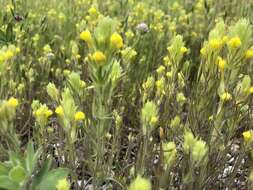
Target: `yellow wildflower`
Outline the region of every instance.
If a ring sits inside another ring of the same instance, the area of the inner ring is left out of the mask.
[[[39,109],[35,111],[34,115],[37,117],[41,116],[43,113],[43,112],[42,108],[39,108]]]
[[[76,112],[75,116],[75,120],[78,121],[80,121],[84,119],[85,118],[85,114],[83,112],[79,111],[77,112]]]
[[[196,36],[197,38],[197,33],[195,32],[191,32],[191,36],[195,38]]]
[[[11,97],[8,101],[8,105],[11,107],[16,108],[18,105],[18,100],[15,98]]]
[[[106,133],[105,136],[108,140],[110,140],[112,136],[110,133]]]
[[[48,107],[44,105],[43,104],[40,108],[35,111],[34,115],[37,117],[45,117],[46,119],[52,115],[53,114],[52,110],[48,109]]]
[[[49,109],[45,111],[45,115],[47,119],[49,117],[53,114],[52,110]]]
[[[205,56],[207,52],[206,48],[204,47],[202,48],[201,48],[200,52],[202,56]]]
[[[247,142],[251,141],[251,140],[253,136],[252,137],[252,132],[253,131],[250,130],[246,131],[242,133],[244,141],[247,143]]]
[[[115,33],[111,35],[110,41],[112,46],[118,48],[116,49],[121,49],[119,48],[123,47],[123,40],[121,36],[117,33]]]
[[[63,106],[59,106],[55,109],[55,113],[59,116],[63,116],[64,115],[64,111],[62,107]]]
[[[43,47],[43,51],[46,53],[51,53],[52,51],[51,47],[49,47],[51,46],[47,44]]]
[[[66,69],[65,68],[63,72],[64,76],[68,76],[70,74],[70,70]]]
[[[151,125],[155,125],[157,123],[158,119],[156,116],[152,116],[150,122]]]
[[[225,92],[220,96],[222,97],[220,97],[222,101],[228,101],[232,99],[232,97],[230,93],[226,92]]]
[[[86,85],[85,81],[81,81],[80,85],[82,89],[83,88],[87,86]]]
[[[36,42],[39,41],[40,37],[40,35],[39,34],[35,34],[32,38],[32,40]]]
[[[253,49],[250,49],[246,51],[245,56],[246,59],[249,59],[253,57]]]
[[[209,45],[210,43],[210,47],[214,50],[220,49],[222,46],[222,41],[218,39],[212,39],[211,41],[210,39]]]
[[[185,47],[181,47],[180,49],[180,53],[183,54],[187,52],[189,50]]]
[[[168,67],[170,67],[172,64],[169,57],[167,56],[166,55],[163,59],[164,64]]]
[[[76,59],[80,59],[81,57],[81,55],[80,54],[76,54],[75,57]]]
[[[91,7],[88,11],[89,14],[93,16],[97,16],[98,14],[98,12],[96,8],[95,7]]]
[[[230,39],[227,43],[229,47],[234,49],[240,47],[242,43],[239,37],[234,37]]]
[[[220,71],[223,72],[226,66],[226,61],[220,57],[218,57],[218,66]]]
[[[15,49],[16,53],[20,53],[20,51],[21,51],[19,47],[18,47]]]
[[[158,80],[157,80],[155,84],[156,84],[157,89],[161,89],[162,88],[164,84],[164,80],[162,79]]]
[[[100,63],[104,62],[106,59],[106,57],[103,52],[99,51],[96,51],[92,56],[92,58],[95,62]]]
[[[70,189],[70,185],[66,178],[59,180],[56,186],[56,189],[59,190],[69,190]]]
[[[156,69],[156,72],[159,74],[163,73],[165,71],[165,67],[161,65],[161,66]]]
[[[253,94],[253,86],[249,88],[248,91],[250,94]]]
[[[170,78],[172,77],[172,71],[170,71],[166,73],[166,75],[169,79]]]
[[[80,38],[81,39],[87,43],[90,44],[92,43],[92,38],[91,34],[89,30],[86,30],[82,32],[81,31]]]
[[[228,39],[228,36],[224,36],[222,39],[222,41],[224,44],[227,43]]]
[[[7,50],[4,55],[5,59],[6,60],[7,60],[11,59],[14,55],[14,54],[11,50]]]

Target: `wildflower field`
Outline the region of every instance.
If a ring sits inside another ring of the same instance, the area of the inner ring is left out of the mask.
[[[253,190],[253,0],[0,0],[0,190],[238,190]]]

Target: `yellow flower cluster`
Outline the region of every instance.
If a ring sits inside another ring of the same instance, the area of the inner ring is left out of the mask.
[[[98,11],[95,7],[90,7],[92,8],[89,8],[88,12],[90,15],[91,16],[96,16],[100,13]]]
[[[55,110],[55,113],[59,116],[61,117],[64,116],[64,111],[62,106],[58,106]]]
[[[156,104],[153,102],[147,102],[143,107],[141,113],[141,119],[143,123],[143,133],[144,135],[150,132],[150,128],[146,126],[149,126],[154,127],[158,121],[158,112]]]
[[[43,48],[44,53],[51,53],[52,51],[52,50],[49,44],[46,44]]]
[[[185,47],[181,47],[180,49],[180,53],[183,54],[187,52],[189,50]]]
[[[97,63],[103,63],[106,59],[106,57],[103,52],[99,51],[97,51],[93,53],[92,56],[92,60],[93,60]]]
[[[227,102],[225,101],[230,101],[232,98],[231,94],[227,92],[225,92],[220,96],[222,97],[220,97],[222,101]]]
[[[147,91],[153,87],[154,81],[154,77],[150,76],[152,77],[148,77],[146,81],[144,81],[146,82],[142,84],[142,88],[143,87],[145,91]]]
[[[251,130],[247,130],[249,131],[246,131],[242,133],[244,141],[246,142],[244,143],[248,143],[252,141],[253,141],[253,131]]]
[[[136,57],[137,53],[133,48],[129,47],[126,48],[122,50],[121,51],[122,59],[127,62],[129,62]]]
[[[217,50],[222,48],[223,44],[222,40],[218,39],[211,39],[209,43],[211,49],[213,50]]]
[[[6,61],[9,61],[10,60],[16,55],[20,52],[20,48],[13,46],[15,45],[11,45],[7,47],[6,46],[1,49],[0,52],[0,64]]]
[[[253,49],[250,49],[246,51],[245,54],[245,59],[251,59],[253,56]]]
[[[226,61],[220,57],[218,57],[218,61],[217,62],[220,72],[223,72],[226,66]]]
[[[43,117],[44,116],[46,118],[50,117],[53,113],[52,110],[48,109],[48,107],[44,105],[42,106],[38,109],[36,110],[34,114],[36,118],[37,117]]]
[[[85,119],[85,114],[83,112],[79,111],[77,112],[76,112],[74,117],[75,119],[75,121],[80,121]]]
[[[240,47],[242,43],[239,37],[234,37],[230,39],[226,35],[221,38],[216,38],[210,39],[207,45],[209,46],[204,46],[200,51],[201,55],[204,56],[208,53],[208,50],[216,51],[219,50],[227,43],[228,47],[232,49],[235,49]]]
[[[92,38],[91,34],[89,30],[84,30],[86,31],[81,32],[80,37],[80,39],[84,41],[88,44],[90,44],[88,45],[92,44]]]
[[[9,102],[7,102],[10,107],[15,108],[17,107],[19,103],[17,99],[12,97],[7,101]]]
[[[110,42],[112,46],[117,48],[118,49],[122,48],[123,46],[123,40],[121,36],[117,33],[114,33],[110,38]]]
[[[156,70],[157,73],[160,74],[164,72],[165,71],[165,67],[161,65],[162,66],[159,66]]]
[[[232,48],[230,49],[235,49],[240,47],[242,43],[240,38],[238,37],[234,37],[230,39],[227,43],[228,47]]]
[[[248,90],[249,93],[252,94],[253,94],[253,86],[251,86]]]
[[[158,121],[158,118],[156,116],[152,116],[150,121],[150,125],[154,126]]]
[[[206,56],[207,54],[207,50],[204,46],[203,48],[201,48],[200,52],[202,56]]]
[[[162,77],[158,80],[157,80],[155,84],[158,92],[164,94],[165,92],[164,91],[165,83],[165,79],[166,78]]]
[[[18,106],[18,100],[15,98],[12,97],[7,100],[1,101],[0,104],[0,120],[7,120],[12,121],[15,116],[16,107]]]

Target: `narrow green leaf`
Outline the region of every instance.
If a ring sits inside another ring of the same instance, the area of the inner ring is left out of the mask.
[[[9,158],[12,165],[12,166],[21,165],[21,159],[19,155],[14,152],[9,152]]]
[[[29,175],[32,174],[33,171],[36,165],[38,159],[41,154],[41,149],[38,149],[35,153],[33,143],[31,142],[29,142],[27,148],[27,154],[25,159],[26,169],[28,171]]]
[[[12,23],[9,23],[6,30],[6,35],[7,41],[12,41],[13,39],[14,34],[13,33],[13,27]]]
[[[34,190],[37,185],[41,183],[42,179],[43,179],[50,169],[52,162],[52,161],[51,157],[47,159],[44,163],[42,167],[32,180],[32,190]]]

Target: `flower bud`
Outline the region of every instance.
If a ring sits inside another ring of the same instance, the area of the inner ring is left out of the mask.
[[[231,38],[227,43],[228,45],[231,49],[235,49],[240,47],[242,43],[239,37],[235,37]]]
[[[96,51],[96,52],[92,54],[92,59],[97,63],[103,63],[106,59],[106,57],[103,52],[99,51]]]
[[[208,150],[208,149],[205,142],[201,140],[197,140],[194,144],[193,148],[192,149],[192,157],[193,161],[197,163],[198,164],[200,163],[205,156]]]
[[[87,43],[90,44],[92,44],[92,38],[91,34],[89,30],[86,30],[82,32],[81,31],[80,38],[81,39]]]
[[[12,97],[8,100],[8,105],[13,108],[16,108],[17,107],[19,103],[17,99]]]
[[[75,119],[76,121],[80,121],[85,119],[85,114],[83,112],[79,111],[75,113]]]
[[[245,143],[248,143],[253,141],[253,134],[252,130],[247,130],[249,131],[246,131],[242,133],[243,137]]]
[[[230,101],[232,98],[231,94],[227,92],[224,92],[220,97],[222,101],[227,102],[225,101]]]
[[[163,144],[163,146],[164,156],[167,169],[168,168],[170,168],[173,164],[176,158],[177,151],[176,146],[174,142],[169,142],[165,144]]]
[[[114,33],[110,38],[110,42],[112,47],[117,47],[115,48],[119,49],[123,47],[123,40],[121,36],[117,33]]]
[[[51,100],[58,101],[59,97],[59,92],[55,85],[53,83],[49,83],[47,86],[47,91],[48,95],[53,99]]]

